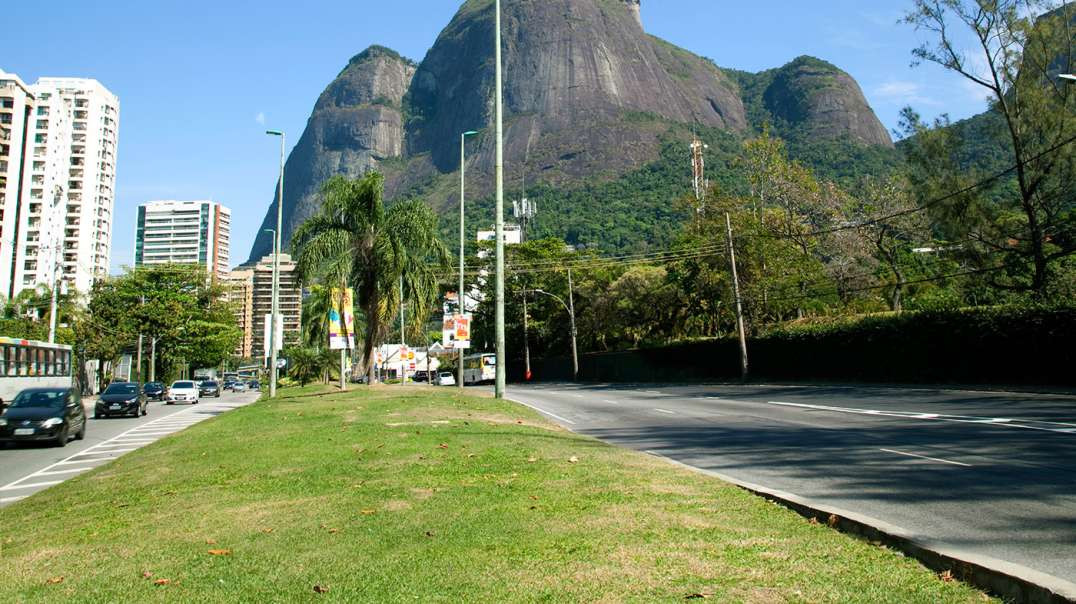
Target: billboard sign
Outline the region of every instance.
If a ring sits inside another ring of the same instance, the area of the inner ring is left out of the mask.
[[[333,288],[330,293],[332,304],[329,314],[329,349],[334,350],[349,350],[355,348],[353,300],[354,293],[352,288]]]

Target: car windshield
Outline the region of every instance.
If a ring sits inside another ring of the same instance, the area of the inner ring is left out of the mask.
[[[194,383],[189,381],[177,381],[172,386],[173,389],[189,389],[195,387]]]
[[[54,390],[34,390],[21,392],[17,395],[12,403],[11,407],[20,408],[60,408],[64,407],[68,391],[64,389],[56,389]]]
[[[121,384],[110,384],[106,389],[103,394],[109,395],[114,394],[136,394],[138,390],[137,384],[123,383]]]
[[[201,384],[203,388],[204,387],[209,388],[213,388],[217,387],[217,383],[212,381],[206,381]]]
[[[163,387],[163,385],[159,383],[152,382],[145,385],[145,389],[149,390],[150,389],[159,389]]]

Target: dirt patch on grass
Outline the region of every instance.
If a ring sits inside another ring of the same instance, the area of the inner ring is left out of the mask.
[[[435,489],[429,488],[412,488],[411,493],[413,497],[419,500],[425,500],[430,498],[436,493]]]
[[[411,509],[412,505],[410,502],[402,500],[389,500],[384,503],[382,507],[385,511],[392,512],[402,511]]]

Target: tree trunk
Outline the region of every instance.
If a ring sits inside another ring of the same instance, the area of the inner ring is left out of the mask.
[[[367,378],[367,384],[373,384],[376,380],[373,370],[375,357],[374,352],[375,341],[380,330],[379,301],[379,296],[376,289],[370,297],[368,307],[364,309],[367,319],[366,323],[365,338],[363,345],[364,370]]]

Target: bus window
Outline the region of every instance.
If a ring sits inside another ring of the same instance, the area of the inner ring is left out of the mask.
[[[4,346],[0,346],[0,376],[7,376],[7,351],[8,347]]]
[[[72,362],[71,364],[72,352],[70,351],[64,351],[63,358],[63,376],[72,376]]]
[[[29,363],[29,351],[27,348],[17,347],[16,352],[18,359],[17,376],[24,376],[28,375]]]

